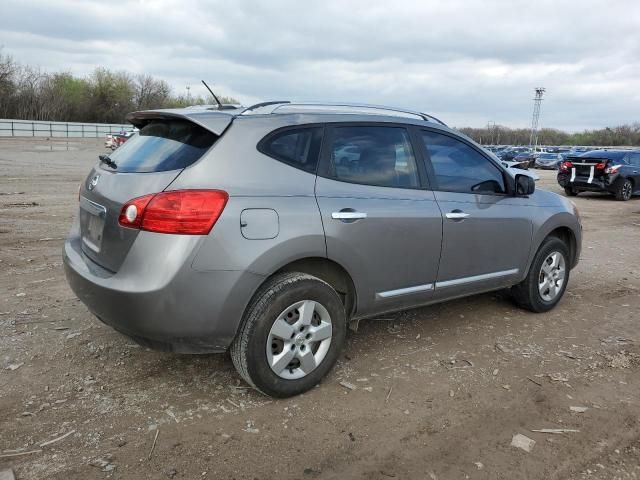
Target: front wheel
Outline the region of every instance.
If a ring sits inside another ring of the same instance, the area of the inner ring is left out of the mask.
[[[556,237],[548,237],[542,244],[535,256],[530,269],[525,280],[511,289],[512,295],[518,305],[531,311],[539,313],[552,309],[560,300],[565,292],[569,277],[570,270],[569,265],[569,254],[567,246],[563,241]]]
[[[568,196],[577,196],[579,192],[575,189],[571,187],[564,187],[565,194]]]
[[[346,337],[346,319],[344,307],[339,296],[329,284],[311,275],[300,273],[285,273],[273,277],[260,288],[246,310],[241,327],[231,347],[231,355],[234,365],[244,380],[259,391],[274,397],[290,397],[304,392],[315,386],[330,370],[338,358]]]
[[[623,201],[627,201],[631,199],[633,191],[633,185],[630,179],[625,179],[619,183],[615,192],[615,196],[617,200]]]

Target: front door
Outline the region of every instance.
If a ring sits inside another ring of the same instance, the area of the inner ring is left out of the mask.
[[[419,172],[408,130],[403,127],[357,124],[328,128],[323,152],[324,172],[317,178],[316,193],[325,231],[328,257],[343,265],[352,276],[357,290],[358,317],[406,306],[425,303],[432,299],[441,247],[442,217],[433,193],[424,187],[425,171]]]
[[[503,170],[493,161],[469,143],[445,134],[429,130],[422,130],[420,134],[427,158],[427,166],[437,202],[443,214],[443,238],[441,259],[435,288],[437,297],[444,298],[484,291],[511,284],[522,275],[527,264],[532,240],[531,206],[526,198],[507,195]]]

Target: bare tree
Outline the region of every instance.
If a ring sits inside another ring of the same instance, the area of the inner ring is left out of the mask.
[[[169,98],[171,93],[171,89],[169,85],[166,81],[156,79],[147,74],[138,74],[134,80],[134,93],[133,102],[137,110],[142,110],[164,106]]]

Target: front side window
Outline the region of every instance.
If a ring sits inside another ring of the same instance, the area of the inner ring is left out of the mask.
[[[450,136],[428,131],[422,131],[421,134],[433,169],[438,190],[474,194],[499,194],[506,192],[501,170],[484,156],[470,146]]]
[[[289,129],[279,132],[272,136],[267,138],[259,147],[262,152],[283,162],[295,167],[312,173],[316,172],[322,134],[322,129],[317,127],[305,127]]]
[[[419,182],[415,158],[411,145],[408,132],[404,128],[377,126],[346,126],[335,128],[330,150],[333,173],[337,180],[383,187],[410,188],[419,188]]]

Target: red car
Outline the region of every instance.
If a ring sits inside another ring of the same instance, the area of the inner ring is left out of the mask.
[[[116,149],[124,143],[132,136],[137,132],[134,131],[129,131],[125,132],[122,132],[115,134],[112,135],[111,145],[111,149],[114,150]]]

